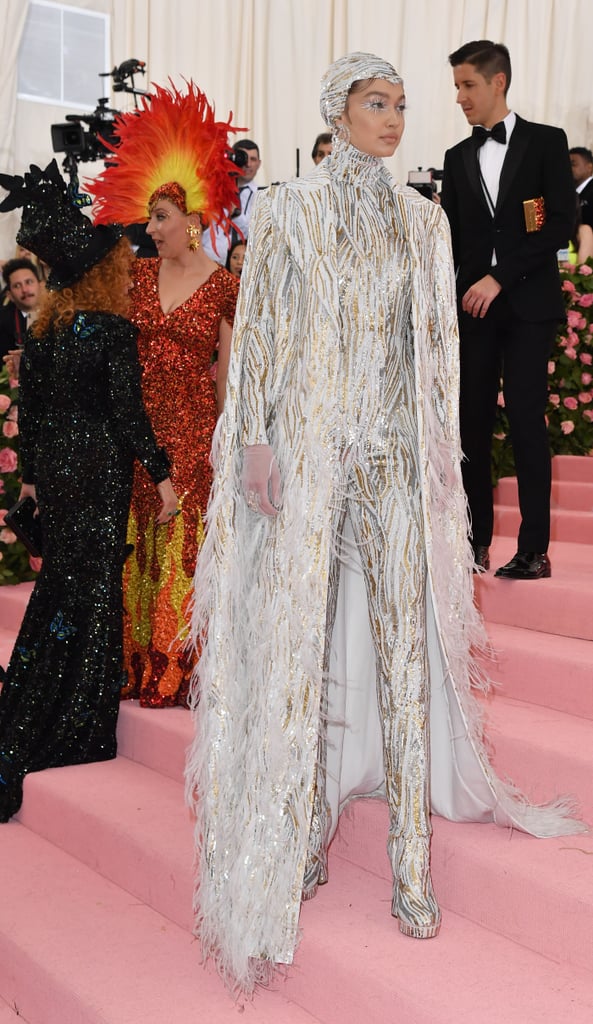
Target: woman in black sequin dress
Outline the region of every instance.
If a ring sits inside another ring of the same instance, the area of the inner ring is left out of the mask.
[[[59,289],[67,274],[58,275],[58,289],[49,293],[33,332],[27,338],[21,369],[19,413],[24,494],[37,500],[43,535],[43,564],[14,648],[0,696],[0,821],[6,821],[21,807],[23,774],[45,768],[110,759],[116,755],[116,726],[122,675],[122,571],[134,460],[137,456],[157,485],[162,503],[159,521],[166,522],[177,510],[177,499],[169,479],[169,462],[163,450],[158,448],[142,403],[135,329],[120,314],[125,308],[131,254],[127,240],[120,240],[116,231],[111,238],[104,232],[92,249],[93,267],[71,287]],[[84,249],[78,265],[85,269]]]

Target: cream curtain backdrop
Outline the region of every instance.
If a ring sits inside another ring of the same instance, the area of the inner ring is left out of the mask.
[[[20,168],[16,162],[14,145],[17,107],[17,87],[16,62],[27,14],[29,0],[3,0],[1,7],[3,31],[0,37],[0,170],[12,173]],[[18,226],[19,218],[15,211],[1,217],[9,247],[0,247],[0,256],[10,257],[14,255],[14,236]]]
[[[405,135],[391,166],[398,180],[406,181],[408,170],[423,166],[441,167],[445,150],[467,134],[466,120],[457,106],[447,54],[471,38],[491,38],[509,45],[513,64],[513,80],[509,96],[510,105],[524,117],[565,127],[571,146],[593,143],[590,37],[592,0],[68,0],[69,5],[111,13],[112,66],[132,57],[147,61],[147,75],[140,85],[193,78],[225,117],[231,109],[235,120],[260,146],[263,164],[257,180],[260,184],[291,178],[296,172],[296,149],[300,149],[300,174],[313,167],[310,154],[315,135],[324,128],[318,106],[320,75],[335,57],[352,50],[370,50],[390,60],[404,77],[408,106]],[[51,158],[50,123],[63,120],[69,110],[18,100],[14,127],[2,113],[1,123],[5,129],[1,169],[20,169],[33,161],[43,164]],[[14,40],[5,31],[1,45],[3,74],[2,111],[16,79]],[[0,7],[8,6],[18,31],[17,13],[26,6],[18,0],[0,0]],[[0,255],[9,255],[12,246],[0,221]],[[120,109],[130,109],[129,98],[118,92],[111,103]],[[94,173],[94,165],[82,165],[83,175]],[[97,97],[104,88],[97,78]]]

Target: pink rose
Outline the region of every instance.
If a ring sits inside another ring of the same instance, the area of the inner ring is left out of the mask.
[[[570,293],[574,293],[576,290],[574,284],[568,280],[564,280],[562,285],[562,289]]]
[[[578,399],[581,404],[590,404],[593,399],[593,395],[589,392],[582,392],[578,394]]]
[[[581,381],[584,386],[588,386],[593,381],[593,377],[592,374],[588,373],[582,373],[581,377]]]
[[[549,402],[552,406],[557,407],[559,406],[560,402],[560,396],[557,394],[550,394],[549,397]]]
[[[11,404],[11,400],[8,396],[0,394],[0,413],[5,413],[9,408]]]
[[[493,436],[495,439],[503,441],[506,436],[507,435],[503,432],[499,432],[501,433],[494,433]]]
[[[554,361],[549,361],[548,364],[548,374],[553,374],[555,371],[556,365]]]
[[[582,414],[583,418],[590,422],[593,421],[593,410],[591,409],[586,409],[582,411]]]
[[[7,447],[5,447],[0,449],[0,472],[3,473],[14,472],[17,467],[17,456],[15,451]]]
[[[580,329],[586,325],[586,321],[580,313],[576,310],[568,310],[567,315],[567,320],[569,328],[573,328]]]
[[[506,407],[505,406],[504,396],[502,391],[501,390],[498,394],[497,405],[502,408]]]
[[[584,352],[586,353],[581,353],[579,357],[582,364],[587,365],[593,365],[593,354]]]
[[[578,406],[578,402],[577,399],[571,396],[569,396],[563,399],[563,404],[567,409],[572,410],[576,410]]]
[[[567,435],[573,432],[575,428],[575,426],[573,422],[569,420],[567,422],[566,420],[561,422],[561,429],[563,434]]]
[[[6,420],[2,428],[2,432],[5,437],[10,438],[17,436],[19,432],[17,423],[10,420]]]
[[[586,264],[584,264],[579,267],[579,273],[583,276],[585,276],[589,275],[593,272],[591,268],[591,267]]]
[[[564,355],[568,358],[575,361],[577,357],[575,348],[571,346],[567,346],[565,350]]]
[[[10,379],[9,380],[9,386],[12,390],[17,389],[19,385],[18,378],[12,378]]]
[[[3,542],[7,544],[11,544],[15,543],[17,539],[15,534],[7,528],[3,528],[5,529],[0,530],[0,542]]]
[[[0,509],[0,526],[4,525],[7,509]]]
[[[29,563],[31,570],[35,572],[39,572],[41,568],[42,563],[42,559],[40,557],[36,557],[30,556],[29,559]]]
[[[587,308],[593,305],[593,293],[588,293],[581,296],[577,303],[579,307]]]

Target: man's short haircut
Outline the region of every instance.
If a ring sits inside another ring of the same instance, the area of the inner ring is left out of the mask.
[[[467,43],[449,55],[449,63],[453,67],[466,63],[471,64],[489,82],[496,73],[503,72],[506,77],[505,96],[511,83],[511,64],[509,51],[505,45],[500,43],[495,43],[489,40],[478,40]]]
[[[327,145],[332,143],[332,134],[329,132],[323,132],[316,137],[311,156],[313,161],[318,154],[318,150],[321,145]]]
[[[242,139],[235,142],[232,147],[233,151],[235,151],[238,149],[249,150],[253,150],[257,151],[258,160],[260,158],[259,147],[253,140],[249,139]]]
[[[569,154],[579,156],[583,158],[587,163],[593,164],[593,152],[589,148],[576,146],[569,149]]]
[[[2,272],[3,278],[5,283],[8,288],[10,287],[10,278],[12,274],[19,270],[27,270],[31,271],[37,280],[40,280],[38,269],[34,263],[29,258],[14,258],[6,262],[3,267]]]

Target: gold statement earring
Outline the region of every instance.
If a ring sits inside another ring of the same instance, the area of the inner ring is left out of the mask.
[[[190,222],[185,229],[189,239],[188,244],[188,249],[193,252],[197,251],[199,249],[201,242],[201,231],[195,223]]]

